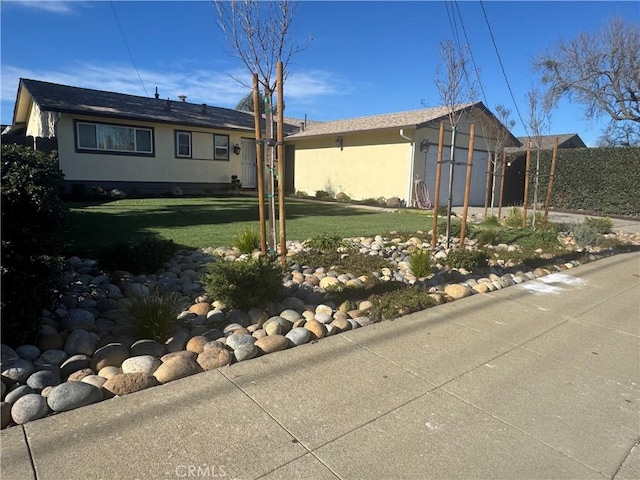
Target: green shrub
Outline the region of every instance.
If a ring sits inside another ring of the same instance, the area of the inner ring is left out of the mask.
[[[428,276],[431,272],[432,263],[431,262],[431,256],[429,251],[420,249],[422,250],[417,250],[411,254],[410,259],[410,267],[411,271],[416,277],[420,278]]]
[[[523,217],[522,209],[517,207],[512,207],[507,216],[505,220],[505,225],[511,227],[517,228],[522,227],[524,218]]]
[[[544,229],[544,213],[540,211],[536,211],[535,216],[531,214],[527,216],[527,224],[528,226],[532,226],[534,225],[533,220],[535,217],[535,228],[543,227]]]
[[[339,248],[347,248],[351,245],[341,236],[336,233],[324,233],[308,239],[304,242],[305,246],[313,250],[324,252],[328,252],[335,251]]]
[[[164,263],[168,261],[178,249],[178,245],[171,240],[164,239],[148,236],[134,243],[120,242],[104,248],[98,254],[100,266],[105,270],[109,271],[122,270],[135,274],[148,273],[153,273],[162,267]]]
[[[207,293],[211,295],[215,300],[220,301],[227,307],[247,310],[253,307],[264,307],[268,301],[277,299],[282,292],[283,271],[278,262],[267,256],[260,257],[237,261],[229,261],[220,259],[207,265],[207,271],[203,276],[203,285]]]
[[[482,225],[493,226],[500,226],[501,224],[499,218],[495,215],[488,215],[487,217],[483,219],[482,224]]]
[[[327,191],[323,190],[317,190],[315,193],[315,198],[319,200],[333,200],[333,194]]]
[[[415,286],[401,288],[385,293],[374,295],[369,298],[372,304],[369,314],[370,321],[379,322],[385,320],[391,320],[408,314],[435,306],[436,302],[429,295],[425,290]]]
[[[459,237],[461,233],[461,220],[451,220],[450,225],[450,237]],[[439,220],[437,227],[437,235],[446,235],[446,220],[441,222]]]
[[[309,198],[309,195],[304,191],[297,190],[295,193],[295,197],[300,198]]]
[[[1,250],[1,275],[2,293],[0,309],[2,313],[1,329],[2,342],[14,347],[25,343],[34,343],[43,309],[52,307],[55,283],[60,269],[65,245],[66,223],[66,209],[59,195],[63,178],[55,152],[47,155],[29,148],[16,145],[2,145],[1,227],[2,231]]]
[[[501,228],[492,226],[486,226],[486,227],[475,229],[473,229],[473,238],[476,238],[480,244],[485,245],[493,245],[499,243],[498,240],[500,236]]]
[[[256,250],[260,248],[260,235],[258,231],[253,228],[247,228],[238,233],[235,238],[235,246],[239,249],[241,253],[250,254]]]
[[[237,192],[238,192],[242,189],[242,185],[241,181],[238,177],[237,175],[232,175],[231,178],[231,190]]]
[[[438,205],[437,211],[438,217],[446,217],[448,214],[448,206],[444,205],[440,205],[439,207]]]
[[[445,265],[451,268],[463,268],[470,271],[487,266],[487,256],[486,252],[478,250],[475,251],[463,249],[453,249],[449,251],[445,260]]]
[[[131,298],[131,303],[123,307],[124,318],[128,333],[135,339],[150,339],[160,342],[165,342],[173,335],[177,326],[179,313],[188,306],[188,300],[175,292],[163,293],[155,290],[148,295]]]
[[[334,288],[334,285],[327,289],[330,299],[337,304],[341,304],[346,301],[351,301],[356,302],[369,299],[372,295],[379,295],[398,290],[407,286],[404,283],[396,281],[383,281],[375,277],[371,276],[361,285],[346,285],[339,288]]]
[[[582,223],[577,225],[576,225],[573,231],[573,236],[576,244],[582,247],[589,246],[593,246],[598,245],[601,239],[601,235],[590,225],[586,223]]]
[[[607,234],[612,232],[613,228],[613,221],[607,217],[597,218],[589,217],[584,218],[584,224],[594,229],[598,233],[603,234]]]
[[[293,256],[292,260],[297,263],[314,268],[323,267],[327,267],[339,274],[344,273],[350,273],[357,276],[364,275],[369,275],[373,272],[379,272],[382,268],[389,267],[388,261],[380,256],[364,255],[357,253],[344,254],[334,250],[331,252],[321,252],[315,251],[300,253]]]

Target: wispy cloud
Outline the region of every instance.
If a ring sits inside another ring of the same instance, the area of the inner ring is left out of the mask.
[[[18,6],[26,8],[36,9],[59,14],[68,14],[74,12],[74,5],[76,5],[80,2],[61,1],[55,0],[9,0],[11,1],[4,0],[3,4]]]
[[[244,70],[234,70],[223,72],[200,69],[193,69],[177,71],[158,71],[147,69],[136,70],[129,65],[78,63],[69,65],[63,70],[36,70],[7,65],[1,66],[1,102],[14,102],[19,78],[28,78],[68,85],[152,97],[157,86],[161,98],[177,99],[178,95],[186,94],[188,102],[209,104],[224,107],[233,108],[251,90],[245,85],[252,85],[251,76]],[[327,97],[347,94],[353,89],[347,82],[323,70],[303,73],[293,73],[287,78],[285,88],[285,99],[288,107],[302,106],[306,107]]]

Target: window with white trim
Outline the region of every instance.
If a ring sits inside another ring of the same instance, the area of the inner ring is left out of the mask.
[[[153,154],[153,129],[149,128],[117,125],[76,121],[76,141],[77,149],[83,151],[109,152],[143,154]]]
[[[214,137],[214,160],[229,160],[229,135],[219,135],[215,134]]]
[[[177,131],[175,135],[176,152],[176,156],[183,158],[192,158],[192,143],[191,132]]]

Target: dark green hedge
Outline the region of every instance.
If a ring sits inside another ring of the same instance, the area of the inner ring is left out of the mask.
[[[59,194],[63,176],[58,166],[56,152],[47,155],[29,148],[16,145],[2,145],[1,232],[1,282],[2,286],[1,305],[1,322],[2,342],[12,346],[34,342],[42,314],[42,308],[51,308],[53,298],[55,281],[61,265],[65,234],[65,208]]]
[[[581,149],[559,149],[557,153],[556,168],[550,207],[558,209],[582,210],[610,215],[623,215],[640,216],[640,148],[583,148]],[[541,155],[540,168],[541,176],[539,181],[538,202],[545,203],[548,182],[552,155],[552,151],[542,151]],[[530,179],[529,194],[529,203],[533,202],[534,179],[532,174]],[[532,150],[530,168],[533,174],[536,164],[536,152]]]

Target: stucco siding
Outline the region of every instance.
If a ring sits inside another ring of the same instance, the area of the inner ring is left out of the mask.
[[[58,124],[58,139],[60,166],[67,181],[163,182],[229,183],[232,175],[240,175],[241,171],[240,157],[233,153],[232,146],[241,142],[242,132],[220,131],[191,128],[193,141],[193,158],[175,158],[175,130],[185,131],[184,126],[167,124],[152,124],[144,122],[108,120],[108,123],[132,126],[152,127],[154,140],[154,156],[98,153],[82,153],[76,151],[74,131],[74,120],[105,122],[105,120],[90,117],[63,115]],[[207,160],[213,156],[213,133],[229,135],[229,161]]]
[[[377,136],[370,134],[344,136],[344,144],[342,149],[336,146],[334,138],[317,139],[296,143],[295,160],[295,189],[313,196],[317,190],[325,190],[335,194],[343,192],[355,200],[376,197],[406,197],[411,145],[396,134],[385,134]]]

